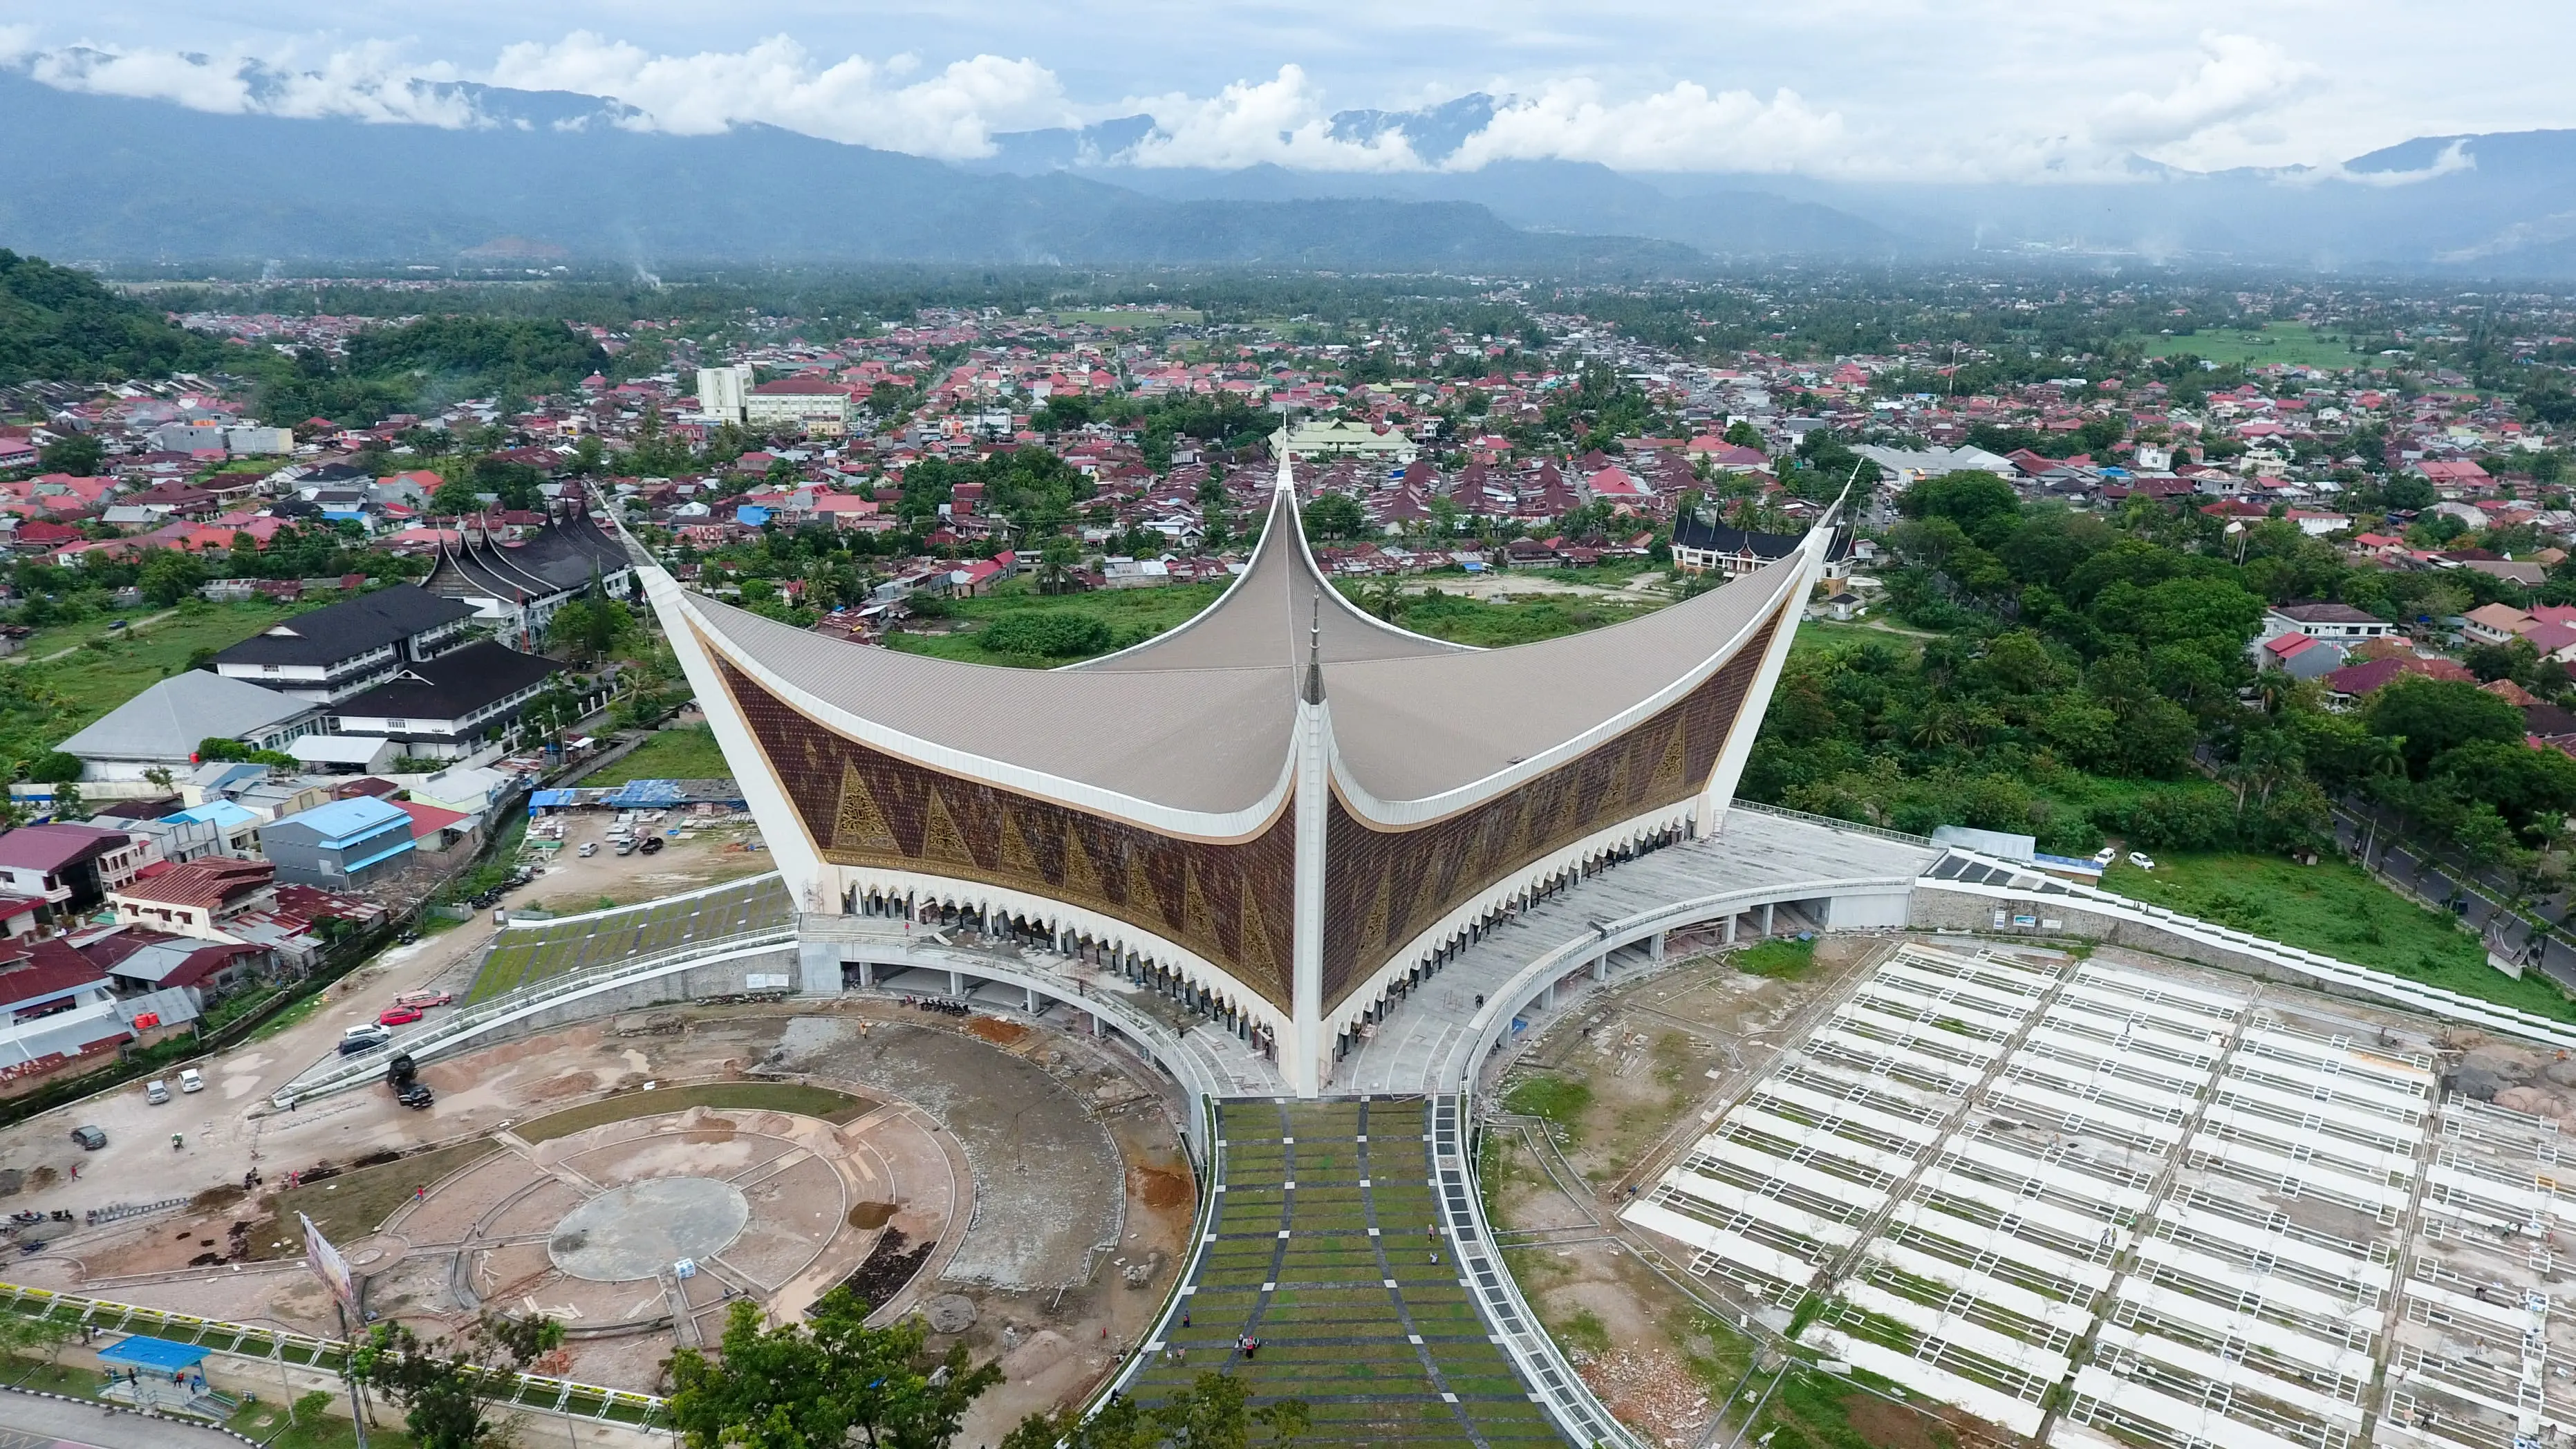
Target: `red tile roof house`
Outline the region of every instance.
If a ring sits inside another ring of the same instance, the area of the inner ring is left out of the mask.
[[[2343,667],[2345,656],[2336,646],[2303,633],[2293,632],[2277,636],[2262,643],[2256,651],[2258,668],[2282,671],[2298,679],[2312,679],[2331,673]]]
[[[211,940],[228,939],[221,927],[236,915],[265,907],[273,901],[275,868],[271,863],[217,855],[149,870],[108,896],[108,905],[120,922]]]
[[[18,1085],[111,1054],[135,1036],[117,1009],[113,987],[106,973],[58,941],[46,941],[19,948],[18,958],[0,962],[0,1093],[14,1091]]]
[[[43,902],[39,917],[49,921],[58,912],[83,910],[132,880],[151,859],[151,845],[119,831],[65,823],[30,825],[0,835],[0,892]]]
[[[2432,679],[2476,683],[2475,675],[2455,661],[2406,655],[2380,659],[2344,667],[2322,676],[2336,707],[2347,707],[2399,678],[2410,674]]]

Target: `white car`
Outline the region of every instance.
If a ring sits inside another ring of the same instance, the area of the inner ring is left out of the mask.
[[[186,1068],[179,1073],[179,1089],[184,1094],[191,1094],[203,1090],[204,1082],[200,1071],[195,1068]]]
[[[2141,852],[2132,851],[2127,854],[2128,863],[2142,870],[2154,870],[2155,862],[2147,855]]]
[[[2092,857],[2093,862],[2098,865],[2107,867],[2117,859],[2119,853],[2117,847],[2106,846]]]

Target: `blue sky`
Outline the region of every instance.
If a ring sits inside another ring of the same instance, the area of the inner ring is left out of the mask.
[[[1641,170],[1760,171],[2013,180],[2098,173],[2131,151],[2191,167],[2329,163],[2412,135],[2576,125],[2576,95],[2553,75],[2576,50],[2576,6],[2532,0],[2089,0],[1806,0],[1798,5],[1640,0],[1281,4],[1119,0],[869,3],[580,0],[564,4],[128,0],[104,10],[0,0],[0,56],[54,84],[226,108],[460,125],[475,119],[408,84],[422,77],[611,93],[646,112],[635,124],[698,131],[752,120],[931,156],[979,155],[992,133],[1150,110],[1162,124],[1140,163],[1231,166],[1266,161],[1319,169],[1405,169],[1427,164],[1399,143],[1357,148],[1324,135],[1323,118],[1341,107],[1402,108],[1481,89],[1515,100],[1453,165],[1555,155]],[[241,80],[251,61],[301,74],[282,94],[257,91]]]

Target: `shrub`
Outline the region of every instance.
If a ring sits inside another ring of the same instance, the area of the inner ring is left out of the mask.
[[[1091,615],[1046,611],[1030,611],[1002,615],[984,629],[981,641],[994,652],[1057,658],[1069,658],[1106,652],[1114,641],[1109,624]]]

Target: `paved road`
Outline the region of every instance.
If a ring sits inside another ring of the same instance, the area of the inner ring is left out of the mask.
[[[201,1427],[126,1413],[109,1414],[94,1407],[13,1392],[0,1392],[0,1449],[238,1449],[239,1439]]]
[[[2371,864],[2423,899],[2441,905],[2464,897],[2459,918],[2501,954],[2518,959],[2570,991],[2576,991],[2576,948],[2555,935],[2533,940],[2535,934],[2524,920],[2501,908],[2493,898],[2510,892],[2509,883],[2493,878],[2472,880],[2470,872],[2411,843],[2396,843],[2384,820],[2380,830],[2370,830],[2348,808],[2336,814],[2337,837],[2348,853],[2356,854],[2366,845],[2371,848]],[[2564,895],[2534,903],[2543,916],[2564,917],[2570,904]]]

